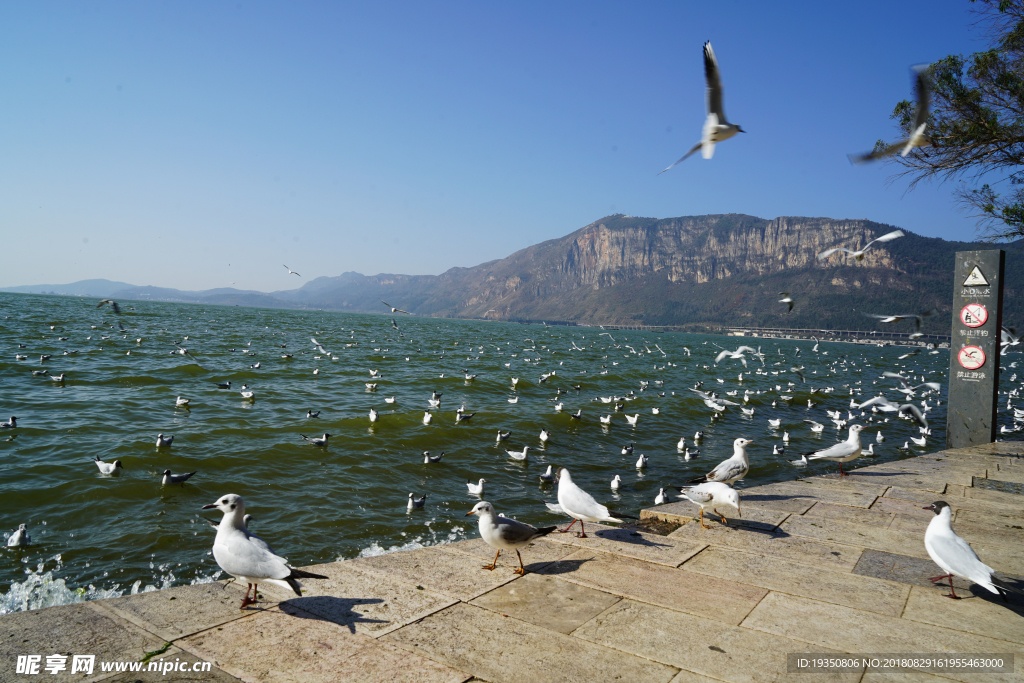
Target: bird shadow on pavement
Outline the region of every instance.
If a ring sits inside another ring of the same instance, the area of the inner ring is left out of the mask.
[[[602,539],[619,542],[652,547],[672,547],[672,545],[667,543],[659,543],[646,538],[636,531],[631,529],[623,528],[621,529],[602,529],[588,534]]]
[[[561,560],[553,562],[537,569],[534,573],[548,575],[568,574],[576,571],[585,563],[593,560],[593,558],[586,558],[575,560]]]
[[[386,620],[368,619],[353,609],[356,605],[375,604],[385,602],[379,598],[340,598],[332,596],[311,596],[291,599],[280,603],[279,607],[282,612],[298,618],[326,620],[339,625],[348,627],[350,633],[355,633],[355,627],[356,623],[373,624],[386,624],[391,622]]]

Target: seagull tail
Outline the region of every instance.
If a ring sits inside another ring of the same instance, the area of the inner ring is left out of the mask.
[[[623,519],[616,519],[615,517],[626,519],[638,520],[639,517],[627,514],[612,510],[608,510],[610,514],[615,516],[608,519],[607,521],[612,521],[621,523]]]
[[[549,534],[557,530],[557,526],[549,526],[537,528],[537,533],[533,538],[538,538]]]
[[[1020,595],[1024,595],[1024,591],[1021,590],[1009,585],[1002,580],[994,576],[990,578],[991,583],[999,589],[1003,591],[1011,592]]]
[[[706,483],[709,481],[706,474],[702,476],[688,481],[687,484],[697,484]]]

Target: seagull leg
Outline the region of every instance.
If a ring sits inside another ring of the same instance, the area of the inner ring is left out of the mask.
[[[700,512],[700,523],[703,528],[707,529],[711,528],[704,523],[703,516],[703,507],[701,507]]]
[[[951,592],[951,595],[945,596],[957,600],[961,599],[960,597],[955,595],[955,591],[953,587],[952,578],[952,574],[949,577],[949,584]]]
[[[513,572],[521,576],[525,575],[525,570],[521,556],[518,549],[516,549],[517,555],[519,559],[520,563],[520,568]]]
[[[580,521],[581,531],[581,533],[576,535],[577,538],[587,538],[585,531],[584,524],[582,520],[578,520]]]
[[[256,600],[250,600],[249,595],[252,588],[252,584],[247,584],[247,591],[240,607],[240,609],[244,609],[246,607],[250,604],[254,604]]]
[[[565,533],[569,531],[572,527],[578,520],[574,519],[572,523],[564,529],[561,529],[557,531],[560,533]],[[582,527],[582,522],[581,525]]]
[[[495,569],[497,560],[500,553],[500,548],[496,554],[493,562],[489,565],[483,565],[482,568],[489,570]]]
[[[949,574],[934,577],[927,579],[933,583],[940,581],[943,579],[949,578],[953,575]]]

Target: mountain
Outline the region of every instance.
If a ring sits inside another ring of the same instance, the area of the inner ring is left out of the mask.
[[[940,313],[926,320],[925,331],[949,333],[955,251],[993,248],[987,244],[949,241],[912,234],[871,248],[860,262],[840,252],[821,262],[815,256],[831,246],[860,247],[896,227],[864,220],[794,217],[768,219],[733,214],[656,219],[613,214],[563,237],[539,243],[501,259],[466,268],[454,268],[436,277],[383,274],[368,276],[352,272],[314,279],[298,289],[268,293],[227,289],[192,292],[126,285],[105,297],[386,313],[381,299],[418,315],[526,321],[541,320],[620,325],[743,326],[849,329],[874,329],[878,324],[865,313],[904,314],[935,309]],[[1007,248],[1005,321],[1024,321],[1024,261],[1018,248]],[[796,303],[791,314],[778,300],[780,291],[790,292]],[[62,286],[41,286],[59,292]]]
[[[90,279],[62,285],[54,285],[50,284],[2,288],[0,291],[18,293],[37,293],[107,298],[116,292],[132,287],[130,284],[102,279]]]

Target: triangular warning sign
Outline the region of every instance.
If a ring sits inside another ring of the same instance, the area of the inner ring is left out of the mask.
[[[978,266],[975,266],[962,285],[974,287],[981,286],[988,286],[989,283]]]

